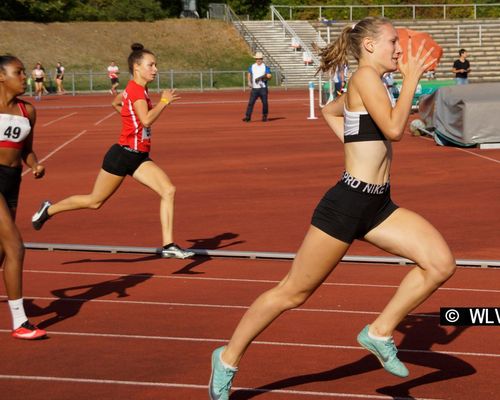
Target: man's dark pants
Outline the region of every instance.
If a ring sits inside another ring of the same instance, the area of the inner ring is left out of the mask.
[[[268,112],[268,88],[254,88],[251,90],[250,97],[246,112],[246,118],[250,121],[256,99],[260,98],[263,105],[262,114],[263,118],[267,118]]]

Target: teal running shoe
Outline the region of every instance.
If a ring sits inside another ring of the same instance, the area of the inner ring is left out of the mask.
[[[379,340],[371,338],[368,334],[369,326],[368,324],[357,336],[357,340],[360,345],[371,352],[377,357],[384,369],[390,373],[399,377],[406,377],[410,374],[408,370],[405,366],[397,357],[397,350],[392,337],[387,340]]]
[[[212,356],[212,368],[209,386],[209,396],[211,400],[228,400],[233,379],[237,371],[237,368],[226,368],[221,361],[221,354],[224,349],[224,346],[213,351]]]

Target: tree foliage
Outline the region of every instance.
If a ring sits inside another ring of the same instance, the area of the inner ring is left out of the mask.
[[[183,8],[183,0],[3,0],[0,9],[0,20],[45,22],[92,21],[151,21],[166,18],[175,18],[179,16]],[[252,19],[261,19],[269,16],[269,5],[299,6],[324,5],[368,5],[375,6],[372,10],[366,9],[357,9],[355,18],[361,18],[367,13],[377,12],[376,5],[431,4],[471,4],[471,0],[421,0],[417,1],[403,0],[197,0],[197,7],[200,17],[204,17],[208,11],[210,3],[226,3],[239,15],[248,16]],[[293,18],[315,19],[318,17],[318,9],[311,8],[293,9]],[[454,18],[471,18],[472,7],[452,7],[449,17]],[[330,19],[344,19],[348,12],[347,9],[325,9],[326,17]],[[478,17],[499,17],[499,7],[481,7]],[[440,18],[442,11],[437,8],[420,8],[421,17],[432,18]],[[407,9],[387,8],[391,18],[406,18],[411,17]],[[479,4],[498,3],[500,0],[482,0],[474,3]]]

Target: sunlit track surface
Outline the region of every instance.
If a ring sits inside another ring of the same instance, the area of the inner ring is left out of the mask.
[[[258,103],[252,123],[241,123],[249,93],[181,93],[182,101],[168,108],[154,126],[152,157],[166,171],[176,186],[175,240],[184,247],[194,247],[200,253],[189,260],[161,259],[155,252],[161,246],[157,196],[129,178],[101,210],[63,213],[48,221],[41,231],[32,230],[30,217],[44,199],[56,201],[70,195],[90,191],[106,150],[116,141],[121,127],[119,116],[110,108],[111,96],[52,97],[40,101],[34,146],[48,173],[43,180],[33,180],[28,172],[23,179],[17,222],[27,247],[24,269],[24,293],[26,309],[31,320],[49,332],[48,339],[31,343],[12,339],[5,290],[0,287],[0,349],[0,398],[7,392],[9,400],[168,399],[207,399],[211,351],[227,341],[239,320],[258,295],[276,285],[286,275],[309,224],[311,213],[320,197],[340,176],[343,166],[343,149],[322,120],[308,121],[307,90],[270,93],[270,122],[261,123]],[[402,380],[385,373],[374,356],[358,347],[355,335],[378,315],[412,266],[365,243],[355,243],[345,259],[304,306],[284,314],[249,347],[234,383],[233,400],[247,399],[268,400],[314,399],[449,399],[496,398],[500,344],[493,337],[496,326],[453,327],[439,325],[441,307],[498,307],[499,291],[498,268],[461,267],[448,282],[400,323],[393,335],[402,361],[409,367],[410,377]],[[407,135],[393,147],[395,155],[391,181],[395,203],[418,212],[435,224],[450,245],[458,261],[500,261],[499,223],[500,207],[499,167],[500,150],[466,152],[436,146],[431,142]],[[58,250],[54,247],[62,243],[93,243],[99,251]],[[30,248],[34,244],[50,244],[52,251]],[[148,251],[132,253],[118,251],[122,248]],[[263,255],[282,258],[258,258]]]

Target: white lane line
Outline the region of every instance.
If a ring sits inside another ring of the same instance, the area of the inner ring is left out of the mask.
[[[100,124],[102,122],[114,115],[117,114],[116,111],[114,111],[112,112],[100,120],[95,123],[94,122],[94,126],[96,126]]]
[[[497,160],[483,155],[472,152],[472,151],[460,148],[456,148],[456,149],[473,155],[487,160],[495,162],[500,164],[500,160]]]
[[[171,106],[188,105],[195,105],[218,104],[244,104],[248,103],[248,100],[227,100],[187,101],[178,100]],[[111,108],[110,104],[88,104],[84,105],[72,105],[50,106],[37,106],[37,110],[62,109],[74,109],[97,108]],[[273,99],[273,103],[286,103],[307,100],[303,97],[299,98],[293,98],[277,99]]]
[[[102,384],[115,385],[123,385],[145,387],[157,387],[187,389],[194,389],[207,390],[207,385],[189,384],[165,382],[154,382],[134,381],[103,379],[79,378],[73,378],[50,376],[14,375],[1,374],[0,379],[10,380],[59,382],[74,383]],[[376,399],[394,399],[394,397],[379,395],[329,392],[307,391],[279,389],[272,390],[266,389],[257,389],[241,387],[233,387],[233,390],[254,392],[283,394],[299,396],[315,396],[345,398]],[[408,400],[412,399],[419,400],[440,400],[442,399],[431,398],[397,397],[400,400]]]
[[[120,339],[133,340],[152,340],[167,341],[213,343],[227,343],[229,339],[211,338],[187,337],[161,336],[139,335],[116,334],[87,332],[75,332],[51,331],[47,334],[54,335],[84,337]],[[338,345],[330,344],[299,343],[289,342],[264,341],[255,340],[251,344],[256,345],[284,347],[314,348],[336,350],[346,350],[365,351],[367,350],[359,346]],[[399,352],[417,353],[424,354],[438,354],[483,357],[500,358],[500,354],[496,353],[465,352],[461,351],[440,351],[416,349],[397,348]],[[10,333],[12,330],[0,329],[0,332],[6,333]]]
[[[41,126],[44,127],[45,127],[69,117],[73,116],[74,115],[78,113],[76,112],[72,112],[74,113],[71,113],[56,119],[48,122]]]
[[[163,279],[192,280],[209,281],[226,282],[249,283],[263,283],[276,284],[280,282],[277,280],[262,280],[254,279],[232,278],[197,277],[160,275],[140,275],[133,275],[138,278],[145,277]],[[24,273],[32,273],[74,275],[91,276],[120,277],[124,275],[123,273],[99,273],[85,272],[63,271],[37,270],[24,269]],[[400,285],[369,284],[363,283],[352,283],[330,282],[326,282],[321,285],[324,286],[344,286],[363,287],[386,288],[398,288]],[[456,291],[473,292],[496,293],[500,293],[500,290],[492,289],[459,288],[458,288],[439,287],[438,291]]]
[[[43,158],[39,160],[39,163],[42,163],[56,153],[69,144],[74,141],[87,132],[87,130],[83,130],[77,134],[72,138],[62,144],[47,155]],[[26,175],[27,173],[31,171],[31,168],[28,168],[27,170],[22,173],[22,176]]]
[[[39,161],[42,162],[43,162],[68,145],[74,141],[87,132],[87,130],[83,130],[59,146]]]
[[[125,305],[154,306],[165,306],[170,308],[174,307],[185,308],[202,308],[247,310],[250,306],[244,305],[212,304],[202,303],[163,302],[149,301],[117,300],[93,299],[74,297],[54,297],[32,296],[24,296],[25,299],[50,301],[65,302],[96,303]],[[296,308],[289,311],[294,312],[329,313],[346,314],[369,315],[379,315],[381,311],[351,310],[331,309],[309,308]],[[436,314],[414,313],[410,313],[409,316],[424,318],[440,318],[440,315]],[[7,298],[7,296],[3,295],[0,298]]]
[[[500,160],[498,160],[479,154],[476,153],[469,150],[458,147],[450,147],[456,150],[459,150],[478,157],[491,161],[495,162],[496,163],[500,163]],[[429,138],[421,136],[419,138],[430,141],[435,142],[433,138]]]

